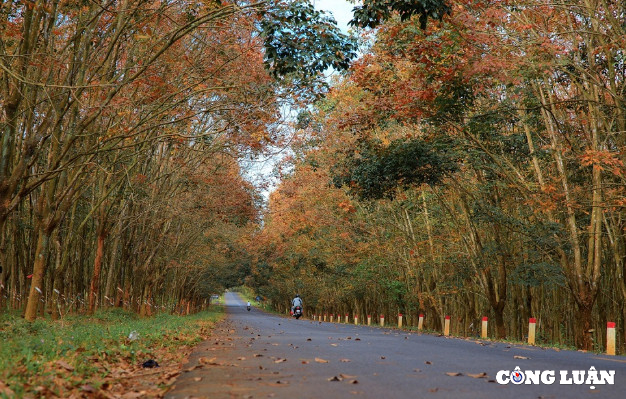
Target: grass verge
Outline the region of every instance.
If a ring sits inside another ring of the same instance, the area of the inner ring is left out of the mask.
[[[181,363],[195,345],[209,335],[214,323],[221,319],[224,313],[222,307],[212,307],[211,310],[187,316],[160,314],[150,318],[139,318],[136,314],[118,309],[100,311],[93,316],[68,316],[62,321],[38,320],[30,324],[13,313],[0,313],[0,398],[43,397],[120,397],[130,390],[157,398],[172,383],[180,371]],[[155,360],[162,367],[151,369],[143,368],[142,363],[150,359]]]

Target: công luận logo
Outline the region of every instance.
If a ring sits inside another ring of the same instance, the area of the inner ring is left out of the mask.
[[[614,385],[615,377],[615,370],[597,370],[593,366],[588,370],[575,370],[571,371],[567,370],[550,370],[526,370],[522,371],[518,365],[514,370],[499,370],[496,376],[496,381],[500,384],[505,385],[510,383],[517,385],[537,385],[542,384],[551,385],[558,381],[559,385],[588,385],[590,389],[595,389],[595,385]]]

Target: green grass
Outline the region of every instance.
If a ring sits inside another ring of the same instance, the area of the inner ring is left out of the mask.
[[[30,324],[14,313],[0,313],[0,380],[9,386],[19,398],[29,392],[29,388],[36,383],[46,385],[49,380],[59,376],[58,367],[54,367],[55,361],[64,360],[75,369],[62,377],[72,380],[73,384],[90,383],[97,386],[98,377],[106,377],[109,372],[102,365],[103,361],[109,364],[137,364],[149,359],[152,352],[160,348],[167,348],[173,351],[184,345],[192,345],[200,341],[203,334],[208,333],[208,323],[218,320],[223,313],[222,307],[212,307],[210,311],[187,316],[160,314],[150,318],[140,318],[135,314],[119,309],[114,309],[97,312],[93,317],[79,316],[68,316],[62,321],[53,321],[46,319],[38,319]],[[139,337],[134,340],[129,339],[129,334],[134,331]],[[9,397],[0,392],[0,397]]]

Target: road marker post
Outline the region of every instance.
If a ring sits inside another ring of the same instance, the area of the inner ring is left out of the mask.
[[[313,321],[316,321],[316,316],[317,315],[313,314]]]
[[[345,314],[345,323],[348,324],[349,322],[349,315],[347,314]]]
[[[482,325],[481,334],[481,338],[487,338],[488,334],[488,316],[487,318],[486,316],[482,318]]]
[[[529,323],[528,344],[533,345],[535,344],[536,323],[536,318],[531,318],[530,317],[529,322]]]
[[[450,330],[450,316],[445,316],[444,329],[444,336],[449,336]]]
[[[337,322],[340,323],[341,323],[341,314],[337,314]]]
[[[367,320],[368,326],[371,326],[371,315],[367,315]]]
[[[333,323],[334,321],[334,316],[332,313],[330,316],[330,322]]]
[[[402,328],[403,322],[403,315],[400,313],[398,316],[398,328]]]
[[[383,327],[384,325],[385,320],[384,319],[384,315],[380,315],[380,326]]]
[[[324,314],[323,321],[326,322],[327,320],[327,314]]]
[[[354,324],[357,325],[358,325],[358,315],[355,315],[354,318]]]
[[[607,337],[606,354],[608,355],[612,355],[612,356],[616,355],[616,333],[615,329],[616,323],[614,322],[607,322]]]
[[[424,314],[420,314],[419,316],[418,323],[418,330],[422,330],[423,328]]]

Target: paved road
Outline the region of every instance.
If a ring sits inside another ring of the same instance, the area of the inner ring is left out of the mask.
[[[247,313],[244,302],[230,292],[226,297],[229,316],[214,337],[200,345],[192,356],[185,372],[177,380],[175,389],[166,394],[166,399],[217,398],[326,398],[434,398],[530,398],[626,398],[626,358],[567,351],[559,351],[485,341],[455,339],[379,328],[296,320],[267,314],[254,309]],[[501,385],[494,381],[499,370],[514,370],[518,365],[521,370],[555,371],[556,381],[551,385]],[[570,379],[574,370],[584,370],[587,374],[592,366],[597,370],[615,370],[614,385],[570,385],[559,385],[560,370],[567,371]],[[486,378],[475,378],[486,372]],[[457,377],[446,373],[462,373]]]

